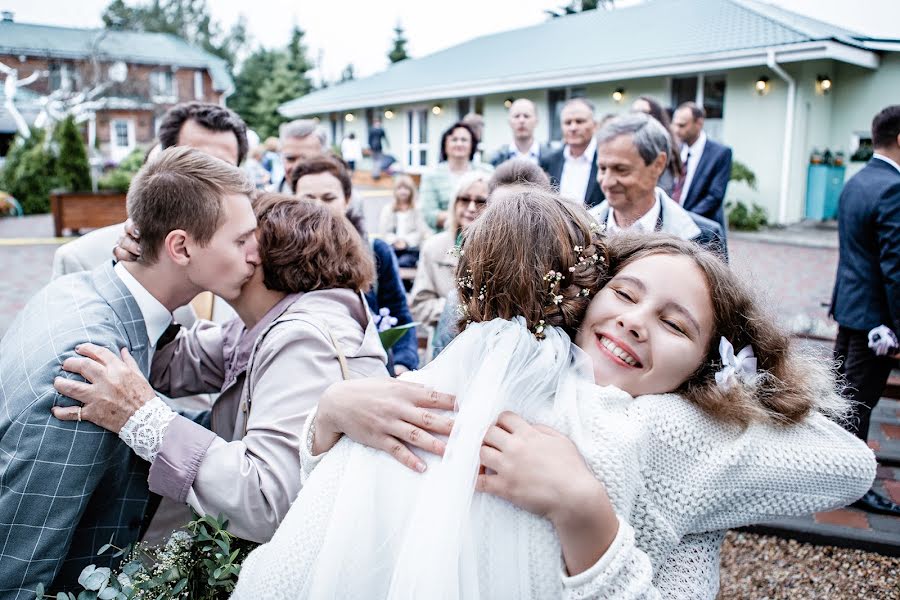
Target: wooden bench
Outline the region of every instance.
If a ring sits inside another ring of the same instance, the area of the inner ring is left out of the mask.
[[[51,194],[51,212],[53,216],[55,235],[60,238],[64,229],[97,228],[124,222],[127,217],[126,194],[118,192],[80,192],[78,193],[63,193]]]

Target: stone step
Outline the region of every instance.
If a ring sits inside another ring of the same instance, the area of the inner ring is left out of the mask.
[[[883,397],[876,406],[872,413],[868,440],[881,464],[892,464],[900,466],[900,401],[892,398]]]

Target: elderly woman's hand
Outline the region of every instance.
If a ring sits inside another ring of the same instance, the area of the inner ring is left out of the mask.
[[[141,234],[130,218],[125,223],[125,232],[119,239],[116,246],[113,250],[114,257],[119,261],[132,262],[136,261],[140,258],[141,252],[139,241]]]
[[[421,472],[425,470],[425,463],[408,448],[408,444],[439,455],[443,455],[445,443],[431,434],[449,435],[454,420],[436,410],[454,411],[455,400],[453,396],[437,392],[419,384],[386,378],[366,379],[341,381],[331,385],[324,393],[318,405],[313,443],[313,454],[321,454],[334,446],[343,434],[364,445],[385,451],[409,468]]]
[[[82,382],[60,377],[55,378],[54,387],[59,393],[83,403],[83,406],[60,407],[54,406],[51,413],[60,420],[86,420],[115,433],[119,433],[130,417],[146,403],[156,397],[156,393],[146,379],[126,348],[121,349],[121,359],[108,349],[89,343],[76,346],[76,352],[81,355],[66,359],[62,365],[64,370],[81,375],[86,381]]]

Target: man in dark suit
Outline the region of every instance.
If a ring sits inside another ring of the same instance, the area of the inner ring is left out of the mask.
[[[605,224],[608,231],[631,229],[669,233],[682,239],[694,241],[700,245],[721,254],[727,259],[723,244],[721,227],[715,222],[685,210],[669,197],[656,184],[668,161],[669,138],[665,128],[653,118],[643,113],[634,113],[609,121],[597,134],[598,182],[607,198],[590,211],[600,223]]]
[[[709,139],[703,129],[705,114],[705,110],[691,101],[681,105],[674,113],[673,126],[675,132],[682,142],[681,156],[685,169],[685,176],[676,186],[673,192],[673,199],[680,202],[684,209],[718,222],[725,233],[724,198],[731,174],[732,158],[732,149]]]
[[[513,140],[499,149],[491,159],[491,163],[495,168],[506,161],[517,158],[527,160],[539,166],[541,159],[549,154],[549,150],[536,140],[534,133],[538,123],[537,111],[533,101],[521,97],[510,104],[508,117],[510,128],[513,135]]]
[[[561,113],[561,122],[565,144],[563,148],[541,159],[540,165],[551,179],[551,183],[563,197],[584,201],[588,207],[596,206],[605,198],[597,182],[596,145],[594,138],[596,127],[593,104],[585,98],[573,98],[566,102]]]
[[[839,213],[839,261],[830,312],[839,325],[834,353],[849,387],[850,399],[857,403],[858,419],[848,428],[863,440],[867,439],[871,413],[883,392],[891,370],[896,364],[898,349],[894,348],[880,356],[870,346],[869,331],[883,325],[895,335],[900,334],[900,104],[883,109],[873,120],[872,129],[874,156],[866,166],[846,183],[840,198]],[[865,508],[900,515],[900,506],[871,491],[858,502]]]

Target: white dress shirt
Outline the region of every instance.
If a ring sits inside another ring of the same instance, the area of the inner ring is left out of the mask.
[[[511,142],[508,146],[508,154],[511,159],[522,159],[527,160],[535,164],[539,164],[540,150],[540,144],[535,140],[529,149],[525,152],[520,152],[515,142]]]
[[[590,179],[593,160],[597,145],[593,138],[584,153],[576,158],[572,156],[568,145],[563,149],[564,163],[560,178],[559,192],[562,197],[584,202]]]
[[[875,158],[886,162],[892,166],[900,173],[900,165],[888,157],[879,153],[873,153],[873,158]]]
[[[148,337],[150,350],[149,354],[151,361],[156,348],[157,341],[172,321],[172,315],[162,304],[143,287],[125,267],[122,262],[118,262],[114,268],[115,272],[134,297],[143,317]]]
[[[611,206],[607,216],[606,231],[610,232],[614,232],[625,229],[648,232],[652,232],[656,230],[656,226],[661,210],[661,204],[659,195],[657,192],[655,201],[651,209],[636,221],[629,227],[625,228],[620,227],[616,221],[615,215],[615,211]]]
[[[680,201],[683,204],[688,195],[691,183],[706,145],[707,137],[703,130],[692,145],[683,145],[681,152],[682,161],[685,165],[686,170],[685,180],[681,190]]]

